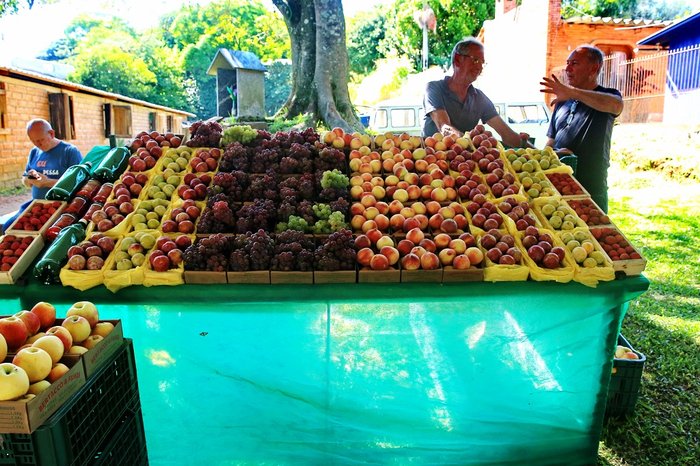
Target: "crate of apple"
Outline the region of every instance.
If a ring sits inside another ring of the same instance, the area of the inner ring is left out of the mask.
[[[145,172],[155,167],[158,159],[162,154],[162,150],[155,141],[149,141],[148,146],[150,149],[146,147],[139,147],[134,154],[130,156],[128,163],[129,169],[135,172]]]
[[[565,173],[548,173],[546,176],[561,195],[566,196],[587,195],[588,193],[574,177]]]
[[[183,183],[179,185],[176,192],[179,197],[184,200],[191,199],[197,201],[203,201],[207,196],[207,189],[213,178],[211,173],[203,173],[198,175],[193,173],[186,173],[183,178]]]
[[[94,211],[89,219],[93,224],[95,229],[100,232],[109,232],[119,225],[131,214],[135,211],[138,200],[132,200],[125,187],[120,188],[126,191],[119,195],[114,197],[101,208]]]
[[[41,234],[52,224],[65,208],[67,202],[58,201],[40,200],[38,199],[31,202],[23,212],[6,230],[8,233]]]
[[[467,204],[466,209],[471,215],[471,224],[480,230],[485,231],[495,229],[505,229],[503,216],[499,212],[495,204],[484,197],[482,204],[478,202],[482,200],[481,196],[477,196],[474,201]]]
[[[139,198],[144,188],[149,180],[148,176],[144,173],[126,171],[121,177],[119,182],[113,188],[113,192],[117,195],[129,194],[133,198]],[[122,187],[127,189],[128,193],[123,191]]]
[[[566,202],[588,226],[606,225],[611,224],[610,218],[598,207],[592,199],[588,198],[582,198],[578,199],[567,199]]]
[[[169,147],[176,148],[180,147],[182,139],[181,136],[173,134],[172,132],[161,133],[157,131],[145,132],[147,131],[140,131],[134,138],[129,147],[132,153],[136,152],[140,148],[149,146],[153,148],[153,144],[148,142],[154,141],[159,147],[165,148]]]
[[[6,234],[0,238],[0,284],[14,284],[22,275],[41,250],[44,244],[43,238],[39,235],[24,235]]]
[[[158,238],[154,249],[150,254],[148,258],[149,265],[152,270],[156,272],[164,272],[173,269],[184,270],[183,257],[183,253],[192,243],[192,238],[184,233],[179,235],[164,235]]]
[[[514,197],[508,197],[497,204],[497,210],[507,218],[506,222],[509,230],[513,233],[516,231],[523,231],[529,226],[540,226],[540,223],[535,215],[530,209],[530,204],[524,201],[521,201]]]
[[[88,270],[100,270],[102,269],[109,254],[114,250],[116,243],[115,239],[100,233],[92,234],[89,239],[81,242],[69,248],[67,254],[68,259],[66,268],[73,271]]]
[[[624,235],[616,227],[599,227],[590,229],[591,233],[601,246],[613,263],[613,267],[616,272],[623,272],[627,275],[638,275],[645,269],[646,261],[636,249],[632,246]]]
[[[221,155],[221,150],[218,148],[211,148],[209,149],[201,148],[196,150],[193,156],[190,160],[189,164],[193,172],[200,173],[215,171],[218,165],[218,161]]]
[[[205,206],[203,202],[198,205],[193,199],[186,199],[179,205],[173,207],[168,215],[166,215],[161,225],[161,230],[165,233],[178,233],[190,234],[194,233],[197,220]]]

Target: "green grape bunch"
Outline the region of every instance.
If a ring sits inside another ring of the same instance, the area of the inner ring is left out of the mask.
[[[224,147],[235,142],[239,142],[244,145],[249,143],[257,137],[258,133],[255,129],[248,125],[236,125],[225,128],[222,137],[222,143]]]

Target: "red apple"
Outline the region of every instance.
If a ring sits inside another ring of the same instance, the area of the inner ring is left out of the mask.
[[[54,335],[59,338],[62,342],[64,346],[64,351],[66,352],[70,349],[73,344],[72,334],[65,327],[59,326],[53,326],[46,331],[46,335]]]
[[[0,332],[5,340],[9,350],[15,350],[23,345],[27,339],[28,335],[28,330],[23,320],[16,316],[11,316],[0,319]]]
[[[56,319],[56,311],[55,307],[51,304],[47,302],[42,301],[35,304],[30,311],[38,316],[41,324],[41,328],[45,329],[53,326]]]
[[[26,327],[27,331],[27,338],[37,333],[41,326],[41,322],[38,316],[32,312],[25,310],[16,313],[15,316],[20,318],[24,323]]]

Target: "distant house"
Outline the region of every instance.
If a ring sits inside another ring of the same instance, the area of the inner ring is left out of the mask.
[[[700,123],[700,114],[697,110],[700,106],[700,11],[671,25],[639,41],[639,46],[659,52],[655,56],[661,64],[665,66],[665,73],[660,73],[657,86],[663,88],[663,100],[664,104],[663,121],[669,123],[688,123],[695,124]]]
[[[75,145],[85,154],[95,146],[108,144],[108,135],[115,135],[119,138],[126,139],[143,130],[171,131],[181,134],[183,121],[196,115],[184,111],[166,107],[89,87],[40,73],[11,66],[0,65],[0,163],[2,167],[0,174],[0,188],[18,186],[32,145],[26,135],[26,123],[33,118],[43,118],[51,122],[58,137]]]
[[[633,59],[646,52],[637,50],[637,42],[652,33],[656,33],[672,22],[667,21],[633,20],[584,16],[565,19],[561,18],[561,0],[521,0],[519,7],[515,0],[496,0],[496,14],[493,20],[485,21],[479,35],[485,46],[487,65],[477,83],[492,99],[508,101],[533,101],[546,99],[540,91],[539,83],[544,75],[561,74],[568,56],[578,45],[588,43],[597,46],[607,55],[624,59]]]

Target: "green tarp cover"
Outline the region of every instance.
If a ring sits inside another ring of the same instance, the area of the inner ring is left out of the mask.
[[[521,282],[516,283],[303,285],[188,285],[173,287],[131,287],[114,294],[100,287],[83,292],[59,286],[44,286],[34,282],[16,287],[2,287],[0,298],[9,313],[41,300],[55,303],[61,316],[72,302],[85,299],[95,301],[103,319],[122,319],[125,336],[134,340],[150,465],[305,464],[450,464],[555,465],[595,464],[617,334],[628,302],[648,288],[648,281],[642,276],[602,283],[595,289],[576,284]]]

